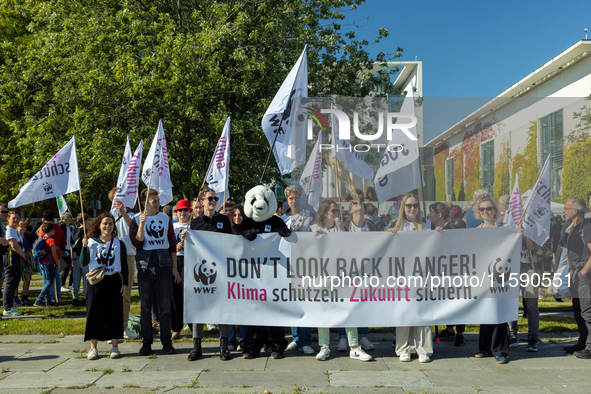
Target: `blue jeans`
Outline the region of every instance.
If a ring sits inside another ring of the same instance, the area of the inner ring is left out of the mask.
[[[244,339],[245,335],[245,326],[241,325],[236,326],[234,325],[230,325],[229,328],[229,339],[228,344],[233,346],[236,348],[237,344],[238,344]]]
[[[365,328],[357,328],[359,338],[365,337],[368,335],[369,329],[368,327],[363,327]],[[346,337],[346,332],[345,328],[338,328],[338,330],[339,338],[343,338]]]
[[[312,338],[311,337],[312,333],[310,327],[291,327],[292,337],[293,337],[293,341],[297,343],[299,348],[306,346],[311,346],[312,342]]]
[[[83,298],[86,299],[87,287],[87,283],[88,283],[87,279],[85,275],[89,270],[88,266],[82,267],[80,263],[79,259],[77,259],[72,261],[73,288],[72,295],[73,299],[78,299],[78,296],[80,288],[80,284],[82,281],[83,289]]]
[[[43,302],[44,300],[49,301],[55,301],[55,298],[51,299],[51,291],[53,287],[53,282],[55,275],[55,267],[50,264],[39,264],[39,270],[42,275],[43,279],[43,287],[36,301]]]

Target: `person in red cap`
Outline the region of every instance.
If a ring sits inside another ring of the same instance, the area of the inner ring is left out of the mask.
[[[173,223],[177,244],[177,268],[181,278],[181,283],[173,283],[173,288],[171,300],[171,328],[173,332],[172,339],[180,339],[180,333],[183,327],[183,302],[184,298],[183,294],[184,282],[184,241],[185,235],[183,232],[189,228],[191,210],[192,212],[190,201],[185,200],[178,201],[174,210],[178,218],[178,222]]]

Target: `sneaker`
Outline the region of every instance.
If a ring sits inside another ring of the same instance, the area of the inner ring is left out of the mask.
[[[283,354],[279,352],[277,352],[273,351],[275,352],[271,352],[271,357],[274,359],[279,359],[283,358]]]
[[[28,298],[27,296],[23,296],[21,299],[22,304],[30,304],[32,303]]]
[[[112,347],[110,355],[111,360],[112,359],[117,359],[122,357],[120,352],[118,348],[119,347]]]
[[[13,305],[16,306],[21,306],[21,300],[17,297],[16,296],[13,300]]]
[[[301,349],[304,354],[312,354],[314,353],[314,349],[310,346],[306,345],[307,346],[303,346]]]
[[[118,343],[124,343],[125,341],[125,339],[121,338],[123,339],[118,339]],[[112,340],[107,340],[107,344],[112,344]]]
[[[250,353],[243,353],[243,359],[254,359],[254,355]]]
[[[465,339],[462,333],[457,333],[455,337],[454,344],[454,346],[464,346],[465,344]]]
[[[45,303],[43,301],[37,300],[36,300],[33,305],[35,307],[45,307]]]
[[[591,353],[590,351],[586,349],[582,349],[582,350],[575,351],[574,354],[577,358],[586,359],[591,359]]]
[[[139,351],[139,355],[142,356],[148,356],[152,354],[152,349],[150,344],[144,343]]]
[[[431,361],[429,356],[427,355],[419,355],[419,362],[423,363],[427,363]]]
[[[56,306],[56,303],[53,301],[47,301],[45,304],[46,306],[51,307]]]
[[[519,340],[518,342],[517,338],[510,338],[509,341],[509,346],[510,348],[514,348],[519,346]]]
[[[411,361],[411,357],[410,353],[404,353],[399,356],[399,360],[402,362],[409,362]]]
[[[490,354],[489,353],[485,351],[482,351],[475,354],[476,359],[477,358],[485,358],[490,356]]]
[[[529,340],[528,343],[526,350],[528,352],[538,352],[539,350],[537,344],[537,340]]]
[[[125,328],[124,333],[124,338],[127,339],[135,339],[139,338],[139,334],[136,333],[128,328]]]
[[[298,347],[297,342],[293,341],[289,343],[286,349],[286,351],[292,351],[297,349]]]
[[[500,356],[496,356],[495,359],[497,364],[506,364],[507,362],[507,361],[506,357]]]
[[[330,350],[328,346],[322,346],[320,352],[316,355],[316,359],[320,361],[325,361],[330,355]]]
[[[216,325],[214,324],[206,324],[208,330],[212,330],[216,329]]]
[[[367,337],[362,337],[359,342],[360,346],[364,348],[366,350],[374,350],[374,345],[369,341]]]
[[[68,287],[61,286],[61,292],[68,292],[71,290],[67,288]]]
[[[4,310],[3,315],[4,316],[18,316],[22,315],[22,312],[16,309],[16,307],[13,307],[9,310]]]
[[[346,337],[343,337],[339,339],[338,347],[337,350],[340,351],[347,351],[348,349],[348,342]]]
[[[234,345],[230,345],[229,343],[228,348],[229,349],[227,350],[232,351],[236,350],[236,347]]]
[[[372,360],[372,356],[371,356],[366,353],[365,352],[362,347],[358,346],[356,349],[352,349],[350,352],[350,358],[352,359],[356,359],[362,361],[368,361]]]
[[[87,355],[87,359],[90,360],[96,360],[99,358],[97,349],[90,349],[90,350]]]

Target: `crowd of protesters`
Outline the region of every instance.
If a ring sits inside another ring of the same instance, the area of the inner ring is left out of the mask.
[[[142,191],[139,201],[146,201],[145,210],[136,215],[115,198],[116,188],[109,192],[116,215],[106,212],[90,222],[88,215],[78,215],[74,224],[72,215],[65,212],[57,225],[51,211],[44,212],[41,221],[34,228],[28,219],[22,220],[18,212],[9,210],[5,204],[0,204],[0,247],[4,316],[20,316],[19,305],[52,306],[61,300],[61,291],[72,291],[72,305],[87,307],[87,325],[84,339],[92,343],[87,359],[98,359],[98,341],[109,341],[112,346],[110,358],[120,358],[118,343],[125,339],[142,337],[140,355],[152,355],[153,323],[158,322],[163,353],[176,354],[172,341],[179,338],[185,322],[192,331],[193,347],[188,357],[189,362],[202,357],[203,325],[183,321],[183,304],[184,243],[189,229],[239,235],[245,215],[244,207],[227,199],[216,212],[219,197],[205,185],[193,202],[184,199],[161,210],[159,194],[150,188]],[[279,201],[276,214],[291,231],[309,231],[321,233],[379,231],[445,231],[457,229],[495,227],[501,226],[509,204],[509,195],[501,196],[497,202],[484,190],[475,191],[473,204],[464,211],[457,204],[434,202],[423,213],[419,199],[414,193],[405,195],[390,214],[379,215],[377,207],[370,201],[365,201],[362,192],[350,199],[348,211],[342,212],[339,203],[329,199],[321,202],[316,213],[310,206],[301,206],[303,193],[299,186],[291,185],[285,190],[286,202]],[[577,344],[564,349],[582,359],[591,359],[591,293],[588,276],[591,271],[591,220],[585,220],[586,202],[579,198],[568,198],[562,214],[552,219],[551,236],[542,247],[522,236],[521,274],[534,275],[570,267],[573,311],[580,335]],[[480,326],[477,358],[494,357],[498,364],[506,364],[510,349],[519,345],[517,338],[517,321]],[[401,362],[411,361],[411,352],[417,352],[419,362],[429,362],[433,354],[433,333],[430,326],[391,328],[396,334],[392,345]],[[219,324],[220,340],[219,358],[230,361],[232,351],[241,350],[245,359],[256,357],[260,348],[250,350],[249,327]],[[524,313],[528,320],[527,352],[538,352],[540,317],[538,303],[540,290],[531,279],[522,290]],[[375,348],[368,338],[368,327],[339,328],[338,351],[348,351],[351,358],[366,361],[373,359],[367,352]],[[313,354],[311,327],[291,327],[293,342],[285,341],[283,327],[273,331],[274,344],[269,344],[274,358],[282,358],[284,351],[301,351],[305,354]],[[129,328],[131,290],[136,274],[141,306],[139,334]],[[448,326],[437,334],[438,339],[452,338],[455,346],[465,346],[464,325]],[[315,359],[326,360],[330,355],[330,329],[318,328],[319,351]],[[30,279],[36,269],[43,276],[43,286],[36,300],[29,300]],[[101,270],[102,277],[96,282],[95,274]],[[556,301],[562,301],[562,295],[555,295]],[[22,280],[22,291],[19,297],[19,284]]]

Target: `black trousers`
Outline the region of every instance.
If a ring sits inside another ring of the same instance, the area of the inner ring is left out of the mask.
[[[10,253],[1,257],[5,275],[3,297],[3,304],[4,310],[9,310],[13,307],[14,293],[18,286],[21,276],[21,257],[17,254],[11,251]]]
[[[243,354],[251,354],[255,357],[257,357],[263,345],[265,346],[265,351],[270,353],[273,352],[277,352],[283,354],[287,346],[287,341],[285,338],[285,332],[284,327],[254,326],[245,326],[245,337],[240,343]]]
[[[65,287],[72,286],[73,282],[73,275],[70,275],[70,280],[68,285],[66,284],[68,276],[69,273],[72,272],[72,261],[71,256],[67,255],[62,255],[62,258],[67,264],[66,268],[61,272],[61,285]]]
[[[503,323],[499,324],[484,324],[480,325],[479,342],[479,351],[486,352],[495,356],[500,356],[507,357],[509,353],[508,327],[507,323]]]
[[[155,296],[159,311],[160,327],[160,339],[163,346],[172,344],[171,335],[171,299],[173,278],[172,271],[172,267],[154,267],[151,266],[138,268],[138,283],[139,287],[141,308],[140,321],[140,329],[144,344],[153,344],[152,318],[151,313],[153,300],[150,293],[155,292]]]
[[[117,273],[110,275],[105,275],[104,279],[95,285],[88,284],[87,291],[87,319],[84,340],[94,340],[105,341],[111,339],[123,339],[123,299],[121,294],[122,280],[121,276]]]
[[[591,330],[591,288],[589,279],[581,274],[581,268],[571,269],[571,280],[570,289],[572,296],[573,309],[574,317],[578,327],[579,334],[579,338],[577,346],[584,346],[587,350],[591,351],[591,337],[588,335]]]
[[[172,283],[171,313],[171,327],[173,332],[180,332],[183,327],[183,313],[184,291],[184,256],[177,256],[177,263],[178,271],[181,276],[181,283]]]

